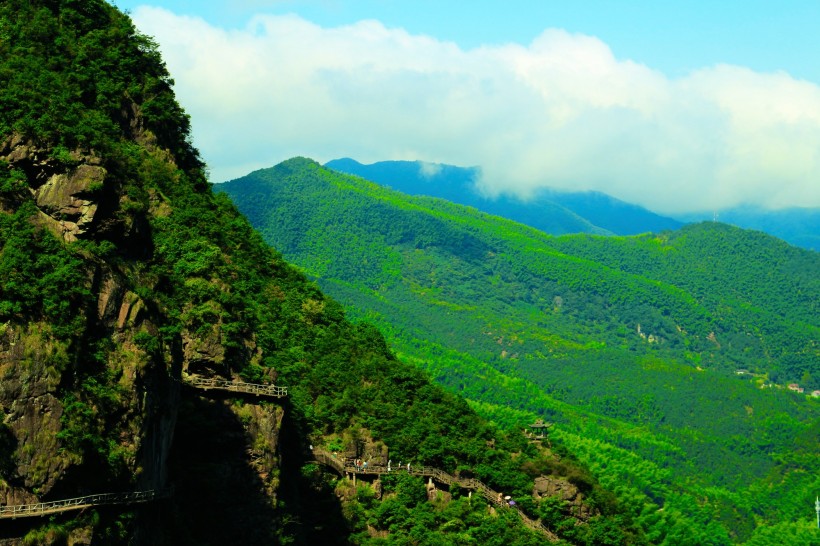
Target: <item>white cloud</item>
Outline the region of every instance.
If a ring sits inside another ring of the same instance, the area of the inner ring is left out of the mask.
[[[436,176],[441,172],[443,168],[441,164],[436,163],[424,162],[419,163],[419,174],[426,178],[432,178]]]
[[[227,31],[156,8],[138,8],[132,15],[139,28],[157,39],[174,79],[179,99],[193,118],[195,142],[210,166],[214,182],[237,177],[298,154],[323,161],[347,155],[363,162],[393,159],[419,159],[432,162],[482,166],[484,191],[527,194],[541,186],[597,190],[667,213],[720,208],[744,202],[768,206],[820,206],[820,87],[782,73],[762,74],[740,67],[724,65],[708,67],[676,80],[632,61],[616,59],[607,45],[593,37],[548,29],[527,46],[513,44],[462,50],[454,44],[365,21],[339,28],[322,28],[295,16],[257,16],[242,30]]]

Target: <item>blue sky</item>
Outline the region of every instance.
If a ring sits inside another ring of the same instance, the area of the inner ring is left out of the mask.
[[[299,154],[323,161],[346,155],[365,162],[389,159],[413,159],[483,167],[482,189],[488,193],[514,193],[525,198],[540,186],[598,190],[667,213],[709,210],[746,203],[772,207],[820,205],[820,65],[815,58],[820,49],[820,1],[649,2],[553,1],[461,2],[376,0],[356,1],[239,0],[227,1],[117,0],[111,3],[130,11],[139,29],[156,38],[175,81],[179,100],[192,116],[195,142],[209,165],[213,182],[225,181]]]
[[[228,28],[241,28],[256,13],[294,13],[323,26],[337,26],[375,18],[390,27],[399,27],[415,34],[425,34],[456,43],[465,48],[510,42],[528,43],[546,28],[554,27],[595,36],[607,43],[618,57],[631,59],[649,65],[671,76],[679,76],[698,68],[719,63],[735,64],[766,72],[783,70],[795,77],[820,83],[820,63],[816,60],[820,47],[820,2],[813,0],[722,0],[690,0],[679,2],[651,0],[618,1],[610,0],[505,0],[473,0],[468,3],[437,0],[321,0],[317,1],[295,0],[194,1],[188,0],[114,0],[114,5],[131,10],[144,4],[164,7],[178,14],[196,15],[215,25]]]

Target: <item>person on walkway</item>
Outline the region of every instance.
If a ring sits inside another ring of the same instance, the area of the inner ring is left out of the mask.
[[[387,471],[390,472],[391,470],[392,459],[391,461],[389,458],[387,465]]]

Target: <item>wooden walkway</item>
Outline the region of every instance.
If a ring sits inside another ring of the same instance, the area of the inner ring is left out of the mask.
[[[275,398],[282,398],[287,396],[287,387],[265,384],[257,384],[213,378],[205,378],[194,376],[183,375],[182,382],[195,388],[202,390],[215,390],[256,395]]]
[[[314,448],[313,453],[315,461],[320,464],[331,467],[341,474],[364,475],[374,475],[402,473],[429,478],[437,482],[450,486],[454,485],[461,488],[477,491],[489,502],[498,506],[514,509],[527,527],[542,533],[552,542],[557,542],[561,539],[539,521],[531,519],[516,505],[509,505],[504,499],[502,494],[493,490],[480,481],[472,478],[459,478],[437,468],[424,466],[411,466],[393,467],[389,470],[384,466],[370,466],[366,469],[355,467],[351,459],[339,459],[323,449]]]
[[[118,493],[106,493],[53,501],[19,505],[0,506],[0,519],[41,516],[82,509],[96,506],[111,505],[124,505],[142,503],[169,497],[172,493],[171,488],[158,491],[153,490]]]

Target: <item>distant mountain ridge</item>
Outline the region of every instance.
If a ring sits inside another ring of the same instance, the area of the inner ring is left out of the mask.
[[[776,210],[769,210],[758,207],[748,206],[741,206],[713,213],[694,213],[682,215],[681,219],[688,221],[698,221],[712,219],[716,216],[718,221],[734,225],[739,227],[761,231],[780,238],[792,244],[809,250],[820,251],[820,209],[795,207]]]
[[[715,219],[741,228],[761,231],[779,238],[795,246],[816,251],[820,250],[820,209],[795,207],[773,210],[750,206],[740,206],[722,210],[678,214],[673,218],[657,214],[643,207],[619,200],[604,193],[595,191],[577,192],[543,189],[531,200],[523,201],[504,195],[494,199],[484,197],[475,190],[475,181],[480,172],[480,167],[462,167],[418,161],[382,161],[364,165],[350,157],[328,161],[324,166],[340,172],[356,175],[411,195],[426,195],[477,208],[482,211],[514,220],[554,235],[585,233],[604,235],[631,235],[677,229],[688,223]]]
[[[514,220],[554,235],[573,233],[586,233],[604,235],[630,235],[676,229],[682,226],[683,222],[656,214],[640,206],[628,203],[599,192],[566,192],[555,190],[541,190],[532,200],[523,201],[504,194],[494,199],[483,196],[475,190],[475,181],[480,172],[479,167],[461,167],[444,164],[432,164],[419,161],[382,161],[367,165],[349,158],[328,161],[325,166],[337,171],[362,177],[410,195],[425,195],[446,199],[455,203],[474,207],[482,211]]]

